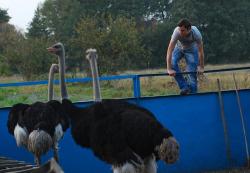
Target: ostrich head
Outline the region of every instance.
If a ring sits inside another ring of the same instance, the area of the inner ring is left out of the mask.
[[[52,46],[46,49],[49,51],[49,52],[57,55],[60,56],[63,54],[64,54],[65,50],[64,51],[64,47],[62,43],[59,42],[57,43]]]
[[[90,61],[92,60],[90,59],[97,59],[98,58],[96,49],[93,49],[91,48],[86,51],[87,54],[86,59]]]

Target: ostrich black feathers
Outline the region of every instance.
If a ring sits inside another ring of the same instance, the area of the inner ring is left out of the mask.
[[[55,126],[60,123],[62,125],[64,132],[69,126],[69,122],[67,116],[63,110],[63,108],[60,102],[53,100],[46,103],[40,102],[36,102],[30,105],[26,104],[22,104],[20,103],[13,106],[10,111],[9,116],[7,123],[8,130],[10,134],[14,134],[14,129],[17,124],[18,123],[21,127],[25,127],[29,133],[33,130],[37,129],[41,129],[45,131],[51,135],[53,137],[55,129]],[[45,127],[47,128],[42,128]]]
[[[27,104],[17,103],[19,104],[15,104],[11,109],[9,113],[8,119],[7,122],[8,132],[13,135],[14,135],[14,131],[15,127],[16,126],[19,119],[19,117],[21,117],[26,109],[31,106]]]
[[[57,120],[60,124],[61,124],[64,132],[68,129],[70,125],[69,122],[68,116],[65,111],[62,105],[59,101],[55,100],[52,100],[47,103],[47,104],[53,108],[55,111],[56,109],[57,117],[58,115]]]
[[[102,102],[98,102],[86,108],[79,108],[75,106],[68,100],[64,99],[62,103],[71,120],[71,132],[74,139],[77,144],[91,149],[97,157],[106,162],[113,165],[121,165],[127,162],[139,163],[138,155],[142,159],[149,157],[153,154],[158,158],[158,154],[155,147],[161,145],[163,139],[173,136],[171,132],[162,126],[159,121],[157,121],[154,115],[148,110],[127,102],[119,100],[103,100]]]
[[[8,130],[10,134],[14,136],[17,144],[17,146],[23,146],[35,155],[35,161],[39,166],[40,162],[40,156],[46,153],[53,145],[55,159],[58,160],[57,149],[58,141],[62,138],[63,134],[69,127],[69,121],[67,116],[60,102],[55,100],[50,101],[45,103],[41,102],[36,102],[30,105],[26,104],[21,104],[21,103],[13,105],[9,113],[7,124]]]

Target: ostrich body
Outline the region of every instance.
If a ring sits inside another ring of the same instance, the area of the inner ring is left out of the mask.
[[[85,108],[79,108],[73,105],[71,101],[67,99],[63,99],[62,104],[70,118],[71,124],[71,131],[73,138],[78,145],[91,149],[95,156],[107,163],[111,164],[114,173],[156,173],[156,160],[160,159],[168,163],[173,163],[178,159],[179,151],[179,146],[177,142],[170,131],[163,127],[151,112],[146,109],[124,101],[118,100],[103,100]],[[93,65],[92,72],[94,78],[98,77],[96,65]],[[100,88],[99,83],[94,82],[94,88]],[[86,51],[93,54],[90,57],[96,52]],[[93,79],[93,81],[99,81],[94,79]]]
[[[144,165],[148,165],[145,160],[148,160],[154,164],[150,167],[155,167],[155,173],[156,171],[156,166],[154,162],[154,158],[163,160],[167,163],[172,163],[176,161],[178,157],[178,145],[171,132],[162,126],[156,119],[152,113],[145,109],[124,101],[116,100],[103,100],[102,102],[98,102],[87,108],[79,108],[75,106],[68,100],[64,98],[63,103],[64,107],[67,110],[71,120],[71,132],[74,139],[77,144],[83,147],[90,148],[98,158],[113,166],[113,170],[126,169],[126,164],[130,164],[134,167],[132,172],[136,172],[139,169],[143,169]]]
[[[58,162],[58,143],[69,126],[69,121],[62,105],[59,101],[54,100],[50,100],[46,103],[40,102],[36,102],[32,104],[26,104],[20,103],[13,105],[10,111],[8,118],[7,125],[9,133],[14,136],[16,140],[17,146],[23,146],[29,151],[34,154],[36,164],[40,165],[41,161],[40,157],[44,154],[48,152],[50,148],[54,148],[54,157]],[[49,87],[48,91],[50,91],[48,98],[53,97],[53,87],[51,87],[52,82],[49,82]],[[49,75],[50,80],[53,77],[56,67],[52,65]],[[65,98],[67,97],[67,93],[63,93],[62,97]]]

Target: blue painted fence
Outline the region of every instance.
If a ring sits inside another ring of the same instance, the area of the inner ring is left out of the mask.
[[[228,132],[231,155],[231,160],[228,159],[226,153],[226,146],[223,127],[220,112],[219,98],[217,92],[204,93],[182,96],[140,97],[140,89],[135,92],[135,98],[126,99],[126,100],[151,110],[162,124],[171,130],[180,144],[180,158],[174,165],[167,165],[160,161],[158,163],[158,173],[196,173],[213,170],[217,170],[244,166],[247,162],[247,158],[243,131],[237,99],[235,91],[223,91],[222,96],[224,103],[225,117],[228,128]],[[90,150],[81,148],[75,144],[71,136],[69,129],[61,141],[59,153],[60,159],[60,164],[66,173],[111,173],[111,167],[95,157]],[[29,162],[33,162],[33,156],[22,148],[17,148],[13,136],[8,134],[6,124],[9,108],[0,108],[0,156],[4,156],[20,160],[24,160]],[[250,89],[239,90],[239,95],[241,100],[244,119],[247,134],[250,134]],[[132,79],[135,80],[134,88],[139,87],[139,78],[144,76],[132,75]],[[76,106],[85,107],[93,102],[78,102]],[[44,162],[52,157],[52,151],[42,158]],[[249,137],[246,142],[250,143]]]
[[[216,170],[234,167],[240,167],[245,165],[247,161],[242,126],[235,93],[234,91],[228,91],[223,94],[226,119],[231,147],[232,158],[231,162],[227,159],[223,128],[220,114],[220,110],[218,98],[218,94],[214,93],[198,94],[186,96],[168,96],[147,98],[135,99],[129,99],[129,101],[144,107],[152,111],[161,122],[173,132],[180,144],[180,158],[178,162],[172,165],[166,165],[160,161],[158,164],[158,172],[163,173],[167,172],[172,173],[193,173],[211,170]],[[81,148],[75,144],[71,137],[70,131],[68,131],[60,143],[60,149],[59,153],[62,167],[66,173],[88,173],[111,172],[110,166],[95,158],[90,150]],[[0,108],[0,134],[1,138],[0,145],[0,155],[30,162],[33,162],[33,156],[24,149],[16,147],[14,138],[7,133],[6,121],[9,108]],[[250,90],[241,90],[240,95],[244,117],[248,134],[250,133],[249,128],[250,116]],[[43,157],[43,162],[53,156],[50,152],[47,156]],[[88,106],[91,102],[77,104],[80,106]],[[250,142],[248,138],[248,143]]]

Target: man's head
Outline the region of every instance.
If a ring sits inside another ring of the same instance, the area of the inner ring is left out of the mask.
[[[182,37],[184,37],[188,35],[190,33],[191,29],[191,23],[186,19],[181,19],[178,23],[177,25],[179,28],[180,33]]]

